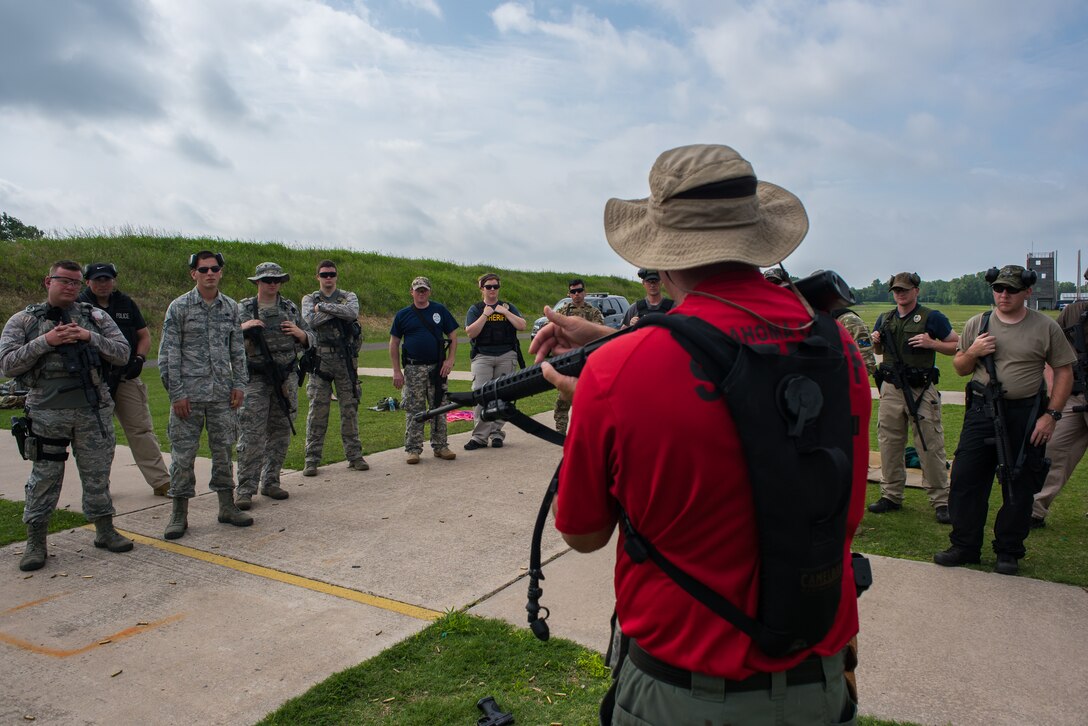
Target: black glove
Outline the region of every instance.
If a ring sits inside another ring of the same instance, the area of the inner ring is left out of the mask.
[[[124,376],[126,380],[131,380],[140,376],[144,363],[144,358],[141,356],[135,356],[128,364],[125,370]]]

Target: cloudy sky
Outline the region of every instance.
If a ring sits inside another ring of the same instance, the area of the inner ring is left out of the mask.
[[[1083,0],[744,0],[486,0],[0,0],[0,210],[56,233],[127,226],[179,234],[353,248],[523,269],[632,274],[604,241],[601,212],[608,197],[646,197],[648,170],[661,150],[689,143],[729,143],[752,162],[759,176],[798,193],[809,211],[812,231],[786,265],[795,275],[831,266],[858,287],[903,268],[943,280],[1024,258],[1029,250],[1058,252],[1060,280],[1074,279],[1077,250],[1088,252],[1088,10]]]

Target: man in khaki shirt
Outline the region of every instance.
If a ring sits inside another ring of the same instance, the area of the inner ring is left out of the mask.
[[[1002,484],[1003,503],[994,523],[995,573],[1015,575],[1026,552],[1024,542],[1028,534],[1034,494],[1039,491],[1047,474],[1046,447],[1072,388],[1074,354],[1056,321],[1026,306],[1037,274],[1016,264],[990,270],[985,277],[993,289],[994,310],[974,317],[966,323],[953,364],[958,375],[971,375],[964,424],[952,467],[949,506],[952,518],[949,548],[934,555],[934,561],[945,567],[979,563],[990,492],[998,464],[994,422],[983,394],[990,379],[985,366],[992,355],[996,377],[1003,389],[1010,472],[1009,481]],[[1048,397],[1044,380],[1045,365],[1054,369],[1053,381]]]

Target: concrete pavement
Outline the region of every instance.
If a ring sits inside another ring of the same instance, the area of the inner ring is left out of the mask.
[[[21,542],[0,551],[0,652],[0,723],[65,723],[248,724],[339,670],[368,658],[422,628],[445,609],[462,608],[524,626],[529,538],[543,489],[558,459],[558,450],[511,427],[503,450],[462,451],[468,433],[450,437],[459,459],[445,463],[426,454],[419,466],[406,466],[401,450],[368,455],[371,471],[355,472],[342,463],[322,468],[315,479],[288,471],[282,481],[292,498],[281,503],[257,496],[250,529],[217,524],[214,495],[204,494],[191,501],[189,534],[171,543],[161,539],[170,501],[154,497],[123,447],[119,447],[113,476],[118,528],[139,536],[134,552],[116,555],[92,547],[92,532],[80,528],[49,536],[49,563],[35,574],[18,571]],[[1088,594],[1081,588],[894,559],[874,558],[875,587],[862,598],[859,679],[864,714],[928,724],[1081,724],[1088,709],[1083,673],[1088,672]],[[544,597],[552,634],[604,651],[612,604],[613,547],[585,557],[569,551],[550,526],[544,538]],[[12,437],[0,437],[0,496],[19,500],[30,464],[19,459]],[[71,466],[61,503],[78,510],[79,488]],[[200,462],[197,491],[206,490],[209,462]]]

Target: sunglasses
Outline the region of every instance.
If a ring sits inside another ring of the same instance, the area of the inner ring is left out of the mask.
[[[482,288],[488,290],[496,290],[500,289],[500,285],[498,284],[486,284],[482,286]]]
[[[585,288],[579,288],[575,289],[569,289],[569,294],[573,295],[576,294],[580,294],[585,292]]]
[[[195,268],[197,272],[201,274],[213,273],[217,273],[223,268],[219,265],[214,265],[210,266],[206,266],[200,267]]]
[[[1013,287],[1001,284],[996,284],[991,287],[994,293],[1000,294],[1007,293],[1011,295],[1021,292],[1021,290]]]
[[[914,288],[894,287],[891,289],[894,294],[900,294],[908,292],[909,290]]]
[[[319,272],[318,275],[319,277],[324,279],[335,278],[337,277],[337,272],[333,271],[327,272]]]
[[[56,281],[57,284],[67,287],[78,287],[82,286],[82,281],[62,276],[50,276],[50,280]]]
[[[281,284],[286,282],[286,278],[282,277],[266,277],[258,281],[270,284]]]

